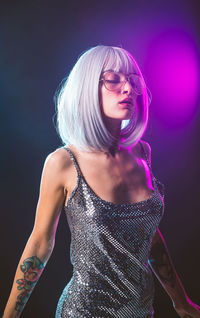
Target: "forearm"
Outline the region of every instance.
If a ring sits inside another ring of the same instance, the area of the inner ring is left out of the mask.
[[[17,268],[10,295],[4,313],[3,318],[16,318],[20,317],[21,313],[31,294],[40,277],[49,258],[53,249],[53,241],[47,241],[44,239],[40,240],[35,238],[31,236],[25,248]]]
[[[187,299],[187,296],[183,286],[176,272],[173,264],[169,254],[167,248],[166,244],[159,230],[157,230],[152,246],[149,262],[151,268],[164,288],[171,298],[175,306],[178,307],[185,303]]]

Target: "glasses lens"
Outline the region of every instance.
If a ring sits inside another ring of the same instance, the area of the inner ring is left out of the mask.
[[[117,90],[121,89],[122,85],[126,83],[126,80],[128,80],[131,85],[132,86],[134,91],[137,95],[141,95],[143,93],[144,87],[144,82],[140,76],[136,74],[130,74],[126,79],[126,76],[121,73],[119,73],[112,71],[107,71],[106,73],[105,71],[103,78],[105,87],[109,90]]]
[[[145,87],[143,79],[138,75],[134,74],[130,74],[129,77],[129,81],[134,90],[137,95],[141,95],[142,94],[144,90],[144,85]]]
[[[109,71],[104,74],[104,81],[105,85],[108,90],[115,90],[120,89],[120,88],[122,84],[121,77],[119,73]]]

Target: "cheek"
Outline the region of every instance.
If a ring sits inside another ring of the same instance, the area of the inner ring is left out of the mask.
[[[101,107],[105,107],[109,106],[110,103],[113,102],[115,97],[116,97],[114,92],[112,91],[107,90],[103,85],[100,90],[100,95],[99,93],[100,98],[99,96],[100,104],[103,106]]]

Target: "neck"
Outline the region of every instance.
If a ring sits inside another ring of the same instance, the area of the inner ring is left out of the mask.
[[[120,146],[118,144],[118,140],[115,141],[109,146],[110,147],[101,151],[103,155],[104,154],[107,158],[111,157],[116,158],[117,154],[119,154],[120,150]]]
[[[115,143],[114,141],[112,145],[111,145],[106,153],[109,155],[112,155],[110,156],[115,157],[119,149],[118,142],[119,141],[115,141]]]
[[[110,133],[114,138],[114,140],[109,148],[104,152],[108,155],[112,155],[114,158],[119,148],[118,143],[120,135],[121,127],[121,120],[110,118],[106,117],[105,120],[105,124]]]
[[[108,118],[110,117],[105,117],[104,119],[106,127],[114,138],[117,140],[119,139],[121,129],[121,125],[122,121],[118,119]]]

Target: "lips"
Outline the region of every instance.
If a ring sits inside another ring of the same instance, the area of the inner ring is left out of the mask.
[[[133,104],[133,103],[132,99],[128,98],[127,98],[123,100],[118,103],[125,106],[123,107],[129,107],[130,108]]]
[[[132,103],[132,99],[128,98],[125,99],[119,102],[121,104],[128,104],[132,105],[133,101]]]

